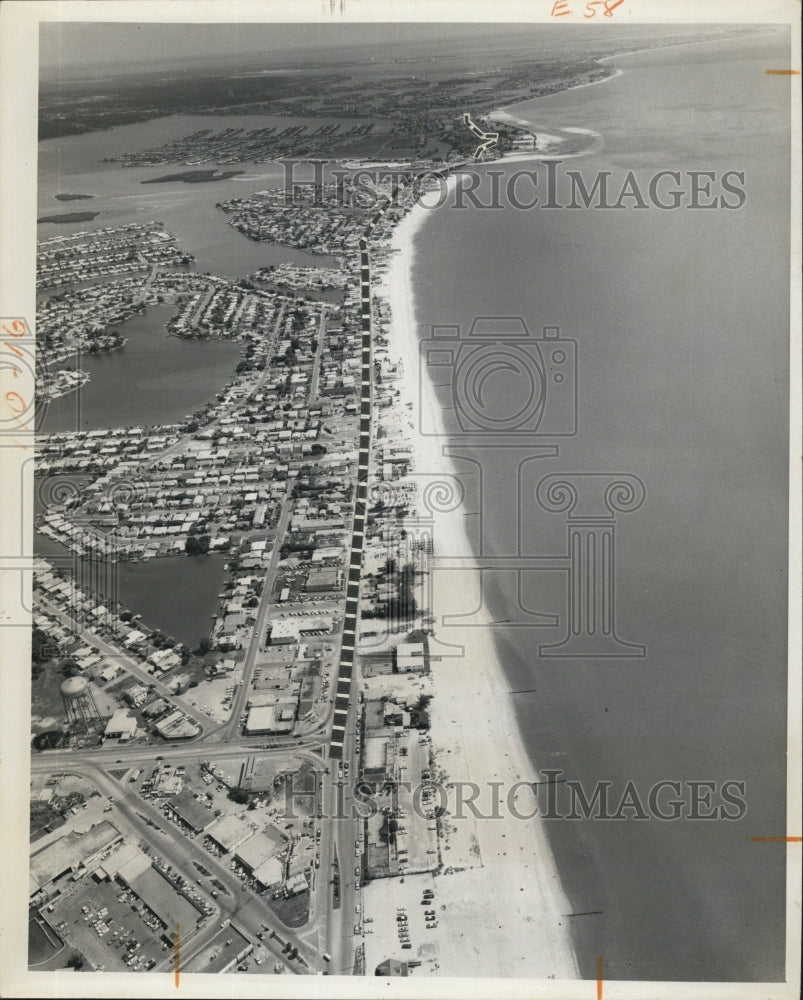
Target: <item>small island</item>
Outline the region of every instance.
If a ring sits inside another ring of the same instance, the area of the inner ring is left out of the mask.
[[[67,201],[89,199],[94,198],[94,195],[88,194],[66,193],[55,194],[56,200]]]
[[[226,180],[230,178],[245,173],[241,170],[218,171],[214,168],[179,172],[141,181],[142,184],[152,184],[179,181],[186,183],[200,183]]]
[[[83,212],[74,212],[42,217],[37,219],[37,223],[55,223],[59,224],[91,221],[101,213],[85,211]]]

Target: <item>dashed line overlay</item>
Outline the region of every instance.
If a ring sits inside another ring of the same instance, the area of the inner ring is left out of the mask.
[[[350,703],[357,616],[359,608],[359,587],[364,541],[364,531],[367,508],[367,489],[370,455],[370,441],[372,421],[372,336],[370,287],[370,258],[368,250],[368,238],[383,218],[388,208],[398,204],[397,198],[402,186],[395,183],[391,194],[372,218],[359,242],[360,261],[362,355],[362,370],[360,394],[360,425],[357,484],[348,577],[347,595],[335,698],[333,730],[329,748],[329,759],[342,759],[346,724]],[[428,171],[429,175],[437,174],[442,176],[443,171]]]

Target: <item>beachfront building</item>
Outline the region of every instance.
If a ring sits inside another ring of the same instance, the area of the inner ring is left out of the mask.
[[[424,645],[421,641],[414,643],[402,643],[397,646],[395,659],[396,661],[396,669],[398,673],[424,673],[427,669],[427,660],[425,653]]]

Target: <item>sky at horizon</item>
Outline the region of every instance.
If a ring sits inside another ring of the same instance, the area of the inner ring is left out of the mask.
[[[365,62],[393,60],[393,48],[415,55],[451,42],[459,45],[474,41],[479,46],[498,47],[507,38],[531,38],[536,52],[538,40],[548,40],[551,46],[559,40],[561,49],[579,43],[585,48],[591,40],[628,45],[637,40],[689,33],[690,25],[601,25],[594,29],[590,25],[498,23],[334,23],[330,21],[301,23],[218,23],[194,24],[115,22],[74,22],[54,20],[40,23],[40,73],[43,80],[125,74],[138,70],[178,69],[206,64],[209,68],[239,62],[251,69],[262,55],[271,68],[291,67],[307,54],[327,52],[327,62],[342,62],[364,58],[366,46],[374,50]]]
[[[42,22],[40,29],[40,68],[43,74],[79,70],[88,74],[127,67],[190,64],[205,60],[210,63],[241,59],[250,64],[263,55],[273,63],[288,62],[295,55],[311,51],[330,50],[334,58],[346,59],[348,50],[374,45],[379,51],[398,45],[422,46],[443,41],[503,37],[517,30],[519,26],[507,24],[470,25],[458,24],[391,24],[385,23],[351,24],[314,23],[294,24],[197,24],[66,22]]]

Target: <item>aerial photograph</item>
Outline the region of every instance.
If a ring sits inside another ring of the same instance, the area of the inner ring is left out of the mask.
[[[554,981],[550,995],[602,996],[603,985],[680,984],[744,984],[746,997],[785,997],[797,960],[787,950],[788,864],[800,862],[788,803],[790,247],[792,239],[792,25],[783,23],[633,23],[615,1],[546,3],[541,23],[345,22],[351,0],[326,1],[316,22],[165,23],[43,19],[39,26],[35,292],[36,397],[31,504],[30,664],[17,665],[31,713],[22,726],[29,794],[27,971],[77,996],[88,973],[163,974],[150,995],[170,995],[185,975],[271,977],[260,995],[283,995],[278,976]],[[29,331],[22,320],[4,321],[4,344]]]

